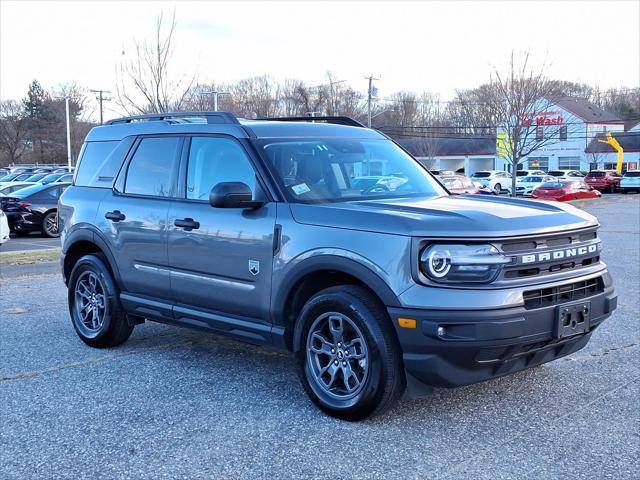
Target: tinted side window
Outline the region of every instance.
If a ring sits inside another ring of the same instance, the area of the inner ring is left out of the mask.
[[[116,141],[106,141],[104,142],[87,142],[84,146],[83,153],[78,166],[76,176],[76,185],[81,186],[102,186],[106,188],[110,187],[114,177],[120,167],[120,163],[109,162],[110,155],[116,148],[120,142]],[[110,177],[110,181],[99,185],[101,177]]]
[[[191,141],[187,174],[186,196],[188,199],[207,200],[212,187],[221,182],[242,182],[249,186],[256,197],[257,184],[255,172],[251,163],[241,146],[235,141],[227,138],[205,137],[194,137]]]
[[[178,159],[178,155],[181,144],[181,137],[154,137],[142,139],[129,165],[124,188],[125,193],[154,196],[168,197],[173,195],[174,180]]]

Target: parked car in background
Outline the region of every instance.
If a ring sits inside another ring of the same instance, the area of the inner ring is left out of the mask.
[[[478,188],[471,179],[464,176],[458,175],[454,175],[440,178],[441,183],[445,186],[450,193],[457,194],[479,194],[480,192]]]
[[[4,211],[0,210],[0,245],[4,244],[9,240],[10,236],[10,229],[9,229],[7,217]]]
[[[474,173],[471,178],[472,180],[492,189],[494,192],[499,193],[511,183],[512,177],[510,173],[505,171],[488,170],[484,171],[479,171]]]
[[[48,175],[48,173],[35,173],[27,178],[27,179],[24,180],[27,182],[37,182],[39,181]]]
[[[69,182],[69,183],[73,181],[73,173],[66,173],[60,177],[56,180],[55,179],[55,183],[65,183]]]
[[[50,173],[69,173],[69,169],[65,167],[63,168],[57,168]],[[74,170],[73,166],[71,169],[71,172],[75,171]]]
[[[472,181],[474,185],[478,190],[479,195],[480,194],[487,195],[497,195],[497,194],[493,189],[482,184],[478,182],[472,180]]]
[[[516,189],[516,195],[529,196],[532,194],[533,190],[541,185],[546,182],[552,182],[556,180],[555,177],[548,175],[529,175],[531,176],[519,177],[517,178]],[[505,189],[511,194],[511,184]]]
[[[5,185],[0,187],[0,196],[6,196],[11,194],[11,193],[26,187],[33,185],[33,183],[23,182],[10,182]]]
[[[597,198],[601,196],[600,192],[594,189],[581,180],[556,180],[543,183],[537,188],[533,190],[532,197],[536,199],[548,200],[567,201],[581,199]]]
[[[517,170],[516,175],[518,178],[530,176],[543,176],[548,174],[542,170]]]
[[[640,192],[640,170],[630,170],[625,173],[620,182],[619,187],[622,193],[627,193],[633,191]]]
[[[614,170],[592,170],[585,178],[585,182],[592,187],[601,191],[607,191],[613,193],[617,190],[622,179],[622,175]]]
[[[557,179],[583,179],[584,175],[580,171],[574,170],[550,170],[547,174],[554,177]]]
[[[0,178],[0,185],[7,184],[5,183],[19,181],[24,181],[33,174],[29,173],[10,173]]]
[[[10,229],[18,235],[23,236],[35,231],[40,231],[44,235],[50,237],[59,237],[57,210],[58,199],[62,193],[70,184],[49,184],[49,185],[35,184],[17,191],[12,196],[0,198],[0,208],[6,213]]]
[[[453,171],[449,170],[430,170],[431,173],[435,176],[439,177],[452,176],[456,174]]]
[[[64,181],[71,182],[73,174],[65,173],[51,173],[47,175],[38,182],[46,185],[50,183],[57,182],[66,182]]]

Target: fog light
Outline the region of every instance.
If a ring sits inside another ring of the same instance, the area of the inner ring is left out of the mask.
[[[437,335],[440,337],[444,336],[445,334],[445,328],[443,327],[438,327],[437,331]]]

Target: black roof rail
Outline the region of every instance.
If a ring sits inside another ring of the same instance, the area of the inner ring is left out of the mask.
[[[107,121],[104,125],[111,125],[123,123],[129,123],[139,121],[160,121],[183,118],[196,117],[205,117],[208,124],[240,124],[236,116],[229,112],[215,111],[195,111],[193,112],[174,112],[154,113],[124,117]]]
[[[271,121],[305,122],[312,122],[317,121],[334,124],[358,127],[364,127],[366,126],[351,117],[345,116],[290,116],[286,117],[268,117],[256,118],[256,120]]]

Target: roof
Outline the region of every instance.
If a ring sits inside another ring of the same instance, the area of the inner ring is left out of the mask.
[[[612,137],[616,139],[624,151],[640,151],[640,131],[638,132],[611,132]],[[603,132],[592,139],[585,150],[586,153],[615,153],[616,151],[613,147],[605,143],[600,142],[597,140],[603,140],[607,137]]]
[[[623,119],[619,115],[602,109],[585,98],[568,96],[561,96],[559,97],[549,97],[548,100],[570,112],[577,116],[586,122],[613,123],[622,123]]]
[[[313,122],[311,117],[306,121],[284,121],[236,119],[233,115],[226,112],[180,112],[173,114],[151,114],[147,116],[128,117],[110,121],[106,124],[92,129],[87,137],[86,141],[110,141],[119,140],[132,135],[177,133],[181,134],[216,133],[231,135],[238,138],[321,138],[331,137],[369,139],[381,139],[386,137],[377,131],[356,126],[332,123]],[[219,115],[222,121],[211,121],[207,118],[195,118],[199,116],[210,116]],[[195,117],[187,117],[192,113]]]
[[[467,137],[437,138],[422,137],[418,138],[408,138],[397,140],[397,143],[406,149],[413,155],[417,157],[430,157],[456,155],[462,156],[475,155],[495,155],[496,149],[496,136],[469,136]]]

